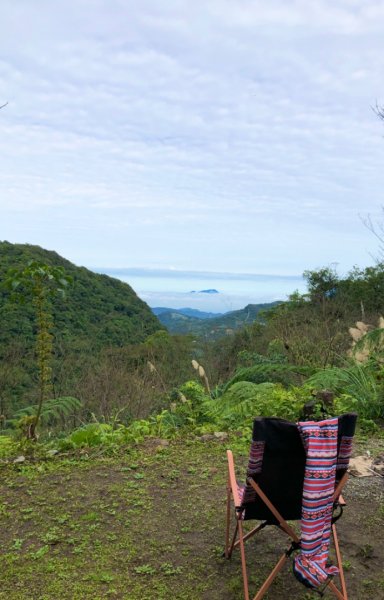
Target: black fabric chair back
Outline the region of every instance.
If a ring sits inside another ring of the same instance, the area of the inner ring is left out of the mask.
[[[259,472],[255,473],[248,469],[247,477],[252,477],[285,520],[301,520],[302,495],[306,458],[305,451],[297,424],[278,418],[255,418],[253,426],[253,442],[259,445],[264,444],[262,459]],[[253,519],[265,520],[272,524],[277,522],[270,510],[256,493],[254,493],[252,487],[248,485],[244,498],[244,520]],[[353,438],[356,423],[357,415],[352,412],[339,417],[338,432],[338,455],[344,438]],[[348,468],[348,460],[340,464],[336,476],[337,482]],[[246,501],[247,497],[252,497],[252,501]]]

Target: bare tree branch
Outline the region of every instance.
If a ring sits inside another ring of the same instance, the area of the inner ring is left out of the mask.
[[[380,244],[378,249],[379,253],[378,257],[372,257],[379,262],[383,261],[384,255],[384,223],[382,222],[373,223],[370,215],[369,214],[366,216],[359,215],[360,219],[365,227],[377,238]],[[382,210],[384,213],[384,208],[382,205]]]
[[[8,103],[7,101],[6,103],[0,106],[0,110],[9,104]]]
[[[376,100],[376,104],[372,109],[378,117],[382,120],[384,120],[384,108],[383,106],[379,106],[378,102]]]

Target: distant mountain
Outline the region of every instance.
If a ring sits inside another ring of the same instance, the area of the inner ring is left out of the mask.
[[[217,317],[222,316],[222,313],[218,313],[206,312],[191,308],[183,308],[177,309],[162,307],[155,307],[151,309],[153,313],[157,316],[170,312],[177,313],[187,316],[192,317],[199,319],[209,319]]]
[[[222,316],[223,313],[220,313],[206,312],[191,308],[183,308],[178,311],[187,316],[194,317],[200,319],[210,319]]]
[[[205,289],[207,290],[202,290],[198,291],[192,290],[190,293],[196,294],[194,293],[214,294],[219,294],[218,290],[214,289]]]
[[[162,324],[167,328],[170,333],[179,334],[188,334],[205,337],[209,339],[215,339],[223,336],[232,334],[235,330],[253,322],[259,318],[260,311],[269,310],[281,302],[277,301],[276,302],[259,304],[249,304],[243,309],[229,312],[222,315],[204,319],[194,316],[186,314],[184,309],[175,310],[171,309],[158,313],[158,317]]]

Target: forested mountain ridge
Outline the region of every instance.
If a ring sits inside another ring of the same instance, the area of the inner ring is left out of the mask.
[[[105,346],[119,346],[141,342],[149,335],[163,328],[156,317],[129,285],[111,277],[94,273],[83,267],[76,266],[53,251],[49,251],[37,246],[26,244],[13,244],[5,241],[0,243],[0,282],[4,282],[9,268],[25,267],[30,260],[38,261],[51,266],[63,267],[67,275],[71,276],[73,281],[64,300],[59,298],[53,301],[53,310],[55,327],[59,340],[84,348],[99,348]],[[19,306],[9,302],[9,292],[0,284],[0,358],[3,354],[4,348],[10,341],[21,340],[28,348],[33,346],[34,321],[31,306],[27,303]]]
[[[167,312],[175,312],[190,317],[194,317],[200,319],[209,319],[217,317],[222,316],[223,313],[216,313],[203,311],[187,307],[178,309],[167,307],[152,307],[151,309],[153,313],[157,316]]]
[[[161,323],[167,328],[170,333],[177,334],[189,334],[201,336],[211,339],[215,339],[233,333],[233,331],[245,326],[250,325],[256,320],[260,320],[260,313],[271,309],[277,306],[280,302],[276,302],[257,304],[249,304],[243,309],[228,312],[224,314],[202,319],[195,316],[186,314],[185,309],[179,310],[168,309],[162,312],[158,309],[158,317]]]

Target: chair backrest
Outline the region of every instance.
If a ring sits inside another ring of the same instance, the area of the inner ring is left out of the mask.
[[[255,481],[285,520],[297,520],[301,518],[302,497],[306,458],[304,446],[297,424],[278,418],[255,418],[253,426],[253,432],[247,476]],[[355,429],[357,414],[349,413],[338,417],[338,452],[336,478],[337,483],[348,468],[351,444]],[[277,522],[270,510],[248,483],[243,496],[244,519],[255,519],[266,520],[271,523]]]

